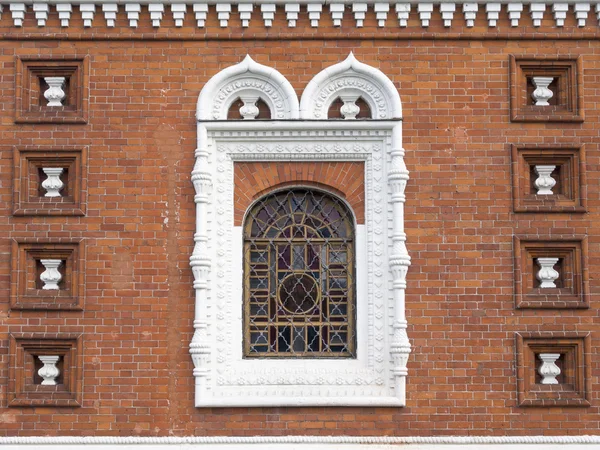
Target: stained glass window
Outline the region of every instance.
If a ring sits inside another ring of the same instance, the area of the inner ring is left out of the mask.
[[[355,357],[354,226],[352,216],[345,204],[335,197],[319,191],[298,188],[272,194],[260,199],[248,213],[244,226],[244,325],[245,333],[244,352],[246,357]]]

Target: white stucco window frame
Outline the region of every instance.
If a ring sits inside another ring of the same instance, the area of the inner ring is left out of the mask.
[[[196,227],[194,251],[190,259],[194,275],[195,303],[194,335],[189,348],[194,364],[196,407],[244,406],[404,406],[406,368],[410,347],[406,331],[404,299],[407,273],[410,260],[405,244],[403,205],[408,172],[403,161],[401,108],[400,97],[392,82],[380,71],[357,61],[352,54],[346,60],[322,71],[307,86],[299,104],[292,85],[278,72],[255,62],[250,58],[215,75],[202,90],[198,102],[198,145],[192,179],[196,192]],[[234,224],[234,188],[233,169],[235,161],[363,161],[365,169],[365,223],[356,225],[357,358],[243,358],[243,300],[242,227]],[[336,99],[361,96],[371,108],[372,120],[327,120],[328,108]],[[271,111],[271,120],[227,120],[228,109],[239,97],[263,99]]]

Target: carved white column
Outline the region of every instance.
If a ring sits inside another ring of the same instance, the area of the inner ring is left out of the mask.
[[[554,283],[559,277],[559,272],[553,269],[553,266],[559,262],[559,258],[536,258],[536,261],[540,268],[536,276],[536,277],[541,283],[540,288],[556,288],[556,284]]]
[[[56,379],[60,374],[60,370],[56,366],[59,360],[60,356],[38,356],[39,360],[44,364],[43,367],[38,370],[38,375],[43,378],[42,385],[56,385]]]
[[[62,280],[62,276],[58,270],[62,262],[61,260],[57,259],[44,259],[39,260],[46,270],[40,274],[40,278],[44,285],[41,289],[48,290],[58,290],[59,288],[58,283]]]
[[[251,120],[256,118],[259,113],[259,108],[255,105],[259,98],[258,96],[243,96],[239,98],[242,100],[243,104],[240,108],[239,111],[242,116],[244,120]]]
[[[45,77],[44,80],[49,85],[48,89],[44,92],[44,96],[48,102],[47,106],[50,107],[63,106],[62,101],[67,96],[63,90],[66,81],[66,77]]]
[[[64,183],[60,179],[60,177],[63,172],[64,168],[42,168],[43,172],[48,176],[40,185],[47,191],[44,197],[61,197],[60,191],[64,188]]]
[[[199,148],[195,151],[196,160],[191,179],[196,193],[194,200],[196,204],[196,232],[194,236],[195,245],[190,261],[194,279],[193,286],[196,292],[195,305],[194,333],[190,347],[190,352],[194,365],[193,373],[196,383],[196,399],[201,398],[205,396],[209,383],[210,368],[212,348],[209,342],[209,307],[208,303],[209,295],[209,277],[211,270],[211,259],[208,246],[208,210],[211,204],[212,176],[208,169],[210,153],[207,149],[207,136],[205,127],[198,126],[198,138]]]
[[[538,369],[538,373],[544,378],[541,380],[541,384],[559,384],[556,378],[561,372],[560,368],[554,363],[559,359],[560,355],[559,353],[542,353],[537,355],[542,362]]]
[[[535,106],[549,106],[548,100],[552,98],[554,94],[548,87],[553,81],[553,77],[533,77],[532,80],[533,83],[536,88],[532,94],[532,97],[535,102]]]
[[[394,316],[392,340],[390,346],[390,352],[393,364],[392,373],[395,380],[395,388],[397,393],[404,392],[408,358],[411,350],[411,346],[407,334],[407,323],[405,315],[405,301],[406,279],[407,272],[410,265],[410,258],[406,246],[406,235],[404,231],[404,208],[405,196],[404,192],[409,178],[409,173],[404,162],[404,149],[400,147],[402,140],[401,124],[394,127],[392,142],[394,146],[391,152],[391,167],[388,173],[388,181],[391,191],[392,217],[392,249],[389,262],[390,269],[392,276],[392,286],[394,302]]]
[[[348,120],[357,118],[355,117],[359,114],[360,110],[359,106],[354,103],[358,100],[358,96],[354,95],[341,95],[340,97],[344,103],[340,110],[341,113],[344,119]]]
[[[556,184],[556,180],[550,176],[557,166],[553,165],[537,165],[533,168],[535,172],[538,176],[534,183],[538,190],[537,195],[553,195],[552,189]]]

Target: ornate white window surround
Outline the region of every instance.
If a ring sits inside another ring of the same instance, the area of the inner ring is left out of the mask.
[[[195,403],[197,407],[342,405],[355,406],[404,406],[406,367],[410,346],[406,332],[404,297],[410,258],[406,249],[403,217],[404,193],[408,175],[403,159],[400,97],[392,82],[380,71],[359,62],[351,54],[346,60],[322,71],[308,85],[299,104],[292,86],[279,72],[254,62],[249,56],[241,63],[223,70],[212,78],[203,89],[198,99],[198,144],[192,179],[196,192],[196,221],[195,246],[191,259],[196,296],[194,325],[195,331],[190,347],[193,362],[196,387]],[[356,271],[357,275],[357,357],[353,359],[244,359],[242,343],[242,227],[235,226],[233,215],[233,166],[235,161],[282,161],[363,161],[365,165],[365,223],[357,225]],[[358,95],[369,105],[374,120],[327,120],[327,113],[330,105],[339,97]],[[240,97],[261,98],[270,108],[271,120],[226,120],[229,108]]]

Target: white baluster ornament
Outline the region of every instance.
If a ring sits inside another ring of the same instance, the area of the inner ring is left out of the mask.
[[[60,375],[60,371],[56,365],[58,363],[60,356],[37,356],[44,365],[43,367],[38,370],[38,375],[43,378],[42,385],[56,385],[56,379]]]

